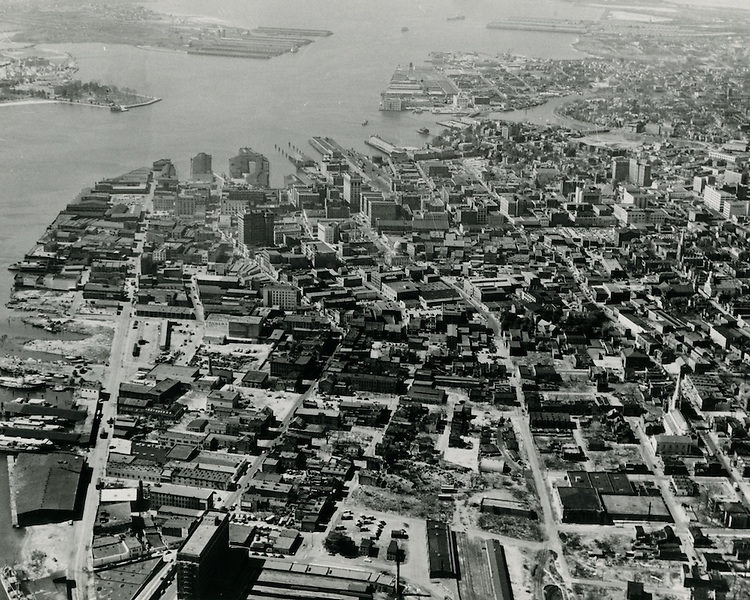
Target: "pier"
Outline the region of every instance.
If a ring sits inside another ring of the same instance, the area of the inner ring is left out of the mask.
[[[290,142],[288,142],[288,149],[275,145],[274,147],[279,153],[290,161],[298,169],[302,169],[306,167],[315,167],[315,161]]]
[[[404,149],[384,139],[377,135],[371,135],[365,142],[365,144],[382,152],[389,156],[404,152]]]
[[[16,490],[14,474],[15,461],[15,457],[8,455],[7,462],[9,489],[9,502],[11,514],[11,522],[14,527],[19,527],[16,499]]]

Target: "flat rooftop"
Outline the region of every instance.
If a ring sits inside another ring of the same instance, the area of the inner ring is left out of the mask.
[[[208,547],[210,543],[224,525],[228,529],[228,514],[217,511],[208,511],[204,516],[198,526],[188,539],[185,544],[179,552],[178,558],[197,558],[201,557]]]

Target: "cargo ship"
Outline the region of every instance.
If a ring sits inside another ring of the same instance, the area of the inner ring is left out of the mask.
[[[450,22],[451,21],[461,21],[465,20],[465,16],[463,15],[455,15],[457,16],[448,17],[446,20]]]

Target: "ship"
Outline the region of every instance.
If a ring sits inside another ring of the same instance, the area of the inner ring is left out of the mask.
[[[362,126],[366,126],[370,123],[369,122],[368,120],[364,120],[361,124]]]
[[[21,590],[19,579],[15,570],[9,566],[4,566],[0,571],[0,583],[9,600],[24,600],[29,597]]]
[[[35,389],[43,386],[44,382],[41,378],[33,377],[6,377],[0,377],[0,387],[4,387],[12,389],[27,390]]]
[[[425,127],[421,127],[416,131],[422,135],[429,135],[430,133],[429,129]]]
[[[405,26],[401,28],[401,31],[404,32],[408,32],[409,30],[409,28]]]
[[[118,104],[114,104],[110,106],[110,110],[113,112],[127,112],[128,108]]]
[[[449,17],[445,20],[450,21],[461,21],[465,20],[466,17],[463,15],[458,15],[450,17]]]

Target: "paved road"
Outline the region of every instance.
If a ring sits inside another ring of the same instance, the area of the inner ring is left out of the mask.
[[[557,565],[565,585],[569,587],[572,580],[559,536],[558,526],[552,506],[551,493],[547,485],[545,474],[540,464],[538,455],[530,429],[528,418],[523,414],[517,414],[510,418],[519,433],[528,456],[528,464],[532,472],[542,510],[542,528],[545,538],[542,548],[555,552],[557,556]],[[500,335],[501,330],[500,324],[494,315],[480,303],[465,293],[461,287],[449,279],[445,279],[447,283],[457,291],[465,301],[474,307],[481,314],[495,334],[496,338],[495,343],[498,351],[504,359],[509,373],[513,373],[515,369],[504,341]]]
[[[676,500],[671,488],[670,480],[664,473],[649,441],[638,420],[634,418],[629,420],[631,425],[639,439],[643,457],[648,467],[654,473],[654,480],[660,488],[661,494],[674,520],[673,527],[675,532],[680,538],[684,552],[688,557],[691,563],[697,563],[698,559],[693,544],[693,538],[689,530],[690,521],[680,503]]]
[[[75,548],[72,566],[72,577],[76,583],[76,593],[78,600],[95,599],[96,595],[93,585],[93,564],[91,552],[91,545],[95,520],[99,502],[99,492],[96,488],[96,481],[105,474],[109,443],[113,427],[107,423],[116,416],[117,395],[122,377],[123,358],[126,354],[125,345],[134,315],[132,303],[123,303],[122,313],[116,317],[116,325],[110,355],[109,366],[102,390],[110,394],[110,399],[102,404],[102,414],[100,430],[108,433],[107,439],[96,438],[94,447],[89,450],[88,463],[92,471],[91,481],[86,491],[82,520],[75,523],[74,542]],[[143,249],[145,234],[137,244],[133,264],[136,283],[140,270],[140,255]],[[144,204],[145,209],[152,205],[151,194]]]

